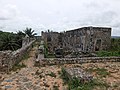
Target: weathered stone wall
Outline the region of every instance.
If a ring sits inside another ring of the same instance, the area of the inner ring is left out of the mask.
[[[67,31],[63,33],[53,32],[42,32],[42,37],[45,42],[48,46],[48,49],[49,47],[51,51],[54,51],[54,48],[58,48],[61,47],[65,50],[75,51],[86,52],[92,52],[96,51],[105,50],[109,49],[109,48],[111,44],[111,28],[103,27],[84,27],[80,28],[72,30]],[[51,40],[48,40],[49,39]]]
[[[47,45],[49,52],[53,52],[56,47],[58,47],[59,42],[58,37],[59,37],[59,33],[58,32],[54,32],[50,31],[52,32],[49,31],[47,32],[42,32],[42,39],[43,39],[45,44]]]
[[[83,58],[52,58],[54,59],[50,58],[47,58],[41,59],[35,63],[39,63],[39,65],[45,65],[58,64],[58,65],[61,64],[76,64],[89,63],[95,63],[104,62],[102,63],[107,62],[120,62],[120,57],[87,57]]]
[[[109,48],[111,44],[111,28],[97,27],[85,27],[77,29],[76,29],[65,32],[64,35],[63,40],[64,48],[69,48],[75,51],[77,50],[78,51],[87,52],[91,52],[103,50],[109,49]]]
[[[34,41],[34,40],[30,42],[28,42],[30,43],[25,46],[17,50],[12,52],[13,51],[0,51],[0,71],[8,72],[15,64],[19,63],[22,58],[23,58],[24,54],[28,52],[30,50],[31,46]]]

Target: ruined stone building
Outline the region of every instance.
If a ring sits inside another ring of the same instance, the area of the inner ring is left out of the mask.
[[[58,39],[60,35],[58,32],[50,32],[48,29],[48,32],[42,32],[42,38],[44,42],[44,43],[46,47],[47,45],[49,52],[53,52],[55,49],[56,48],[60,45],[58,45],[59,41]]]
[[[52,52],[57,48],[63,48],[65,50],[69,50],[83,52],[92,52],[96,51],[105,50],[109,49],[111,42],[111,28],[101,27],[83,27],[81,28],[80,28],[72,30],[67,31],[62,33],[54,32],[49,32],[51,31],[46,32],[42,32],[42,37],[44,41],[47,45],[50,51]]]

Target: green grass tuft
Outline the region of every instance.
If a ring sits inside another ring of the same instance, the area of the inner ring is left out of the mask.
[[[11,71],[17,71],[19,69],[20,71],[21,68],[25,68],[27,66],[23,63],[21,64],[16,64],[12,67]]]

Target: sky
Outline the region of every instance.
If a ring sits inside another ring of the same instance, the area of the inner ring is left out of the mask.
[[[20,30],[25,30],[27,26],[28,27],[31,28],[40,35],[41,31],[46,31],[49,29],[53,31],[57,31],[60,32],[69,30],[86,26],[94,26],[107,27],[111,27],[112,29],[112,36],[120,36],[120,0],[0,0],[0,30],[11,32],[16,32]]]

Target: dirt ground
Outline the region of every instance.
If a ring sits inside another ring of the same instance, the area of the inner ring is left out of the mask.
[[[1,74],[0,86],[0,90],[67,90],[66,84],[65,87],[63,81],[60,77],[60,76],[59,72],[61,71],[61,67],[75,67],[77,66],[82,68],[86,70],[86,69],[93,68],[105,68],[110,74],[105,77],[102,77],[101,79],[108,83],[110,86],[109,90],[120,90],[120,62],[104,63],[95,63],[79,64],[71,64],[61,65],[63,66],[57,65],[47,66],[47,65],[43,67],[36,67],[34,66],[35,58],[35,53],[37,49],[37,47],[35,47],[30,51],[29,56],[29,58],[25,60],[21,60],[23,61],[20,63],[24,63],[26,66],[25,68],[21,68],[20,70],[10,72],[10,74]],[[95,77],[97,77],[97,73],[93,72],[92,71],[92,75]]]
[[[63,83],[62,78],[61,80],[59,73],[58,75],[58,71],[62,70],[59,67],[55,66],[50,66],[40,67],[36,67],[34,66],[35,58],[35,53],[37,48],[35,47],[30,51],[29,56],[30,57],[26,60],[23,60],[19,63],[22,63],[26,65],[26,67],[16,71],[12,71],[8,74],[1,74],[0,90],[54,90],[54,88],[58,88],[60,90],[64,90]],[[55,73],[55,76],[51,76],[51,71],[54,75]]]
[[[94,77],[100,79],[105,82],[110,86],[108,89],[109,90],[120,90],[120,62],[108,62],[104,63],[86,63],[81,65],[79,64],[75,64],[69,65],[67,64],[63,66],[68,67],[80,67],[85,70],[89,70],[90,68],[90,71],[92,67],[93,70],[98,68],[103,69],[105,69],[107,71],[108,75],[105,76],[107,77],[102,77],[99,75],[98,74],[98,73],[94,71],[90,73],[94,76]],[[102,71],[101,72],[102,74]]]

